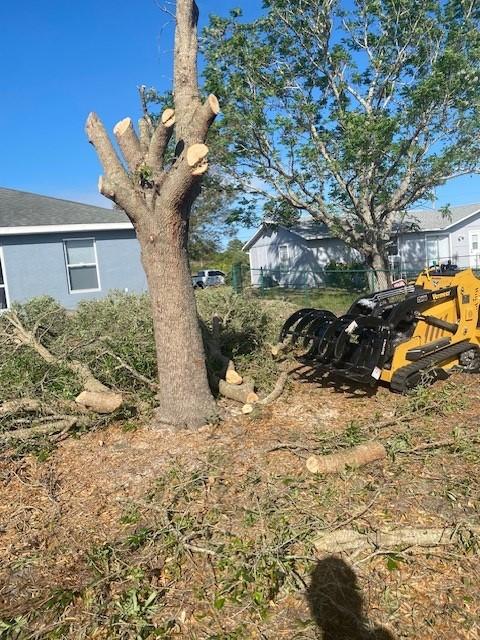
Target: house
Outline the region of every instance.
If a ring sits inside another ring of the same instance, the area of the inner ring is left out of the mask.
[[[243,248],[249,253],[252,285],[259,286],[261,277],[282,286],[317,286],[325,283],[324,268],[332,261],[348,264],[361,260],[360,254],[330,234],[326,226],[303,218],[300,223],[290,228],[265,221]],[[403,222],[398,224],[392,237],[390,261],[392,272],[397,276],[416,274],[426,266],[450,260],[461,268],[470,267],[480,270],[480,203],[450,207],[448,217],[438,210],[412,210]]]
[[[123,212],[0,187],[0,309],[8,308],[14,301],[22,302],[39,295],[50,295],[68,309],[74,308],[80,300],[101,298],[114,289],[130,292],[146,291],[146,280],[140,258],[140,248],[132,225]]]

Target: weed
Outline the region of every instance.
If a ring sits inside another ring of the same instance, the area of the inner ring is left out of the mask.
[[[138,428],[138,423],[136,422],[131,421],[127,420],[128,421],[122,422],[121,428],[124,433],[133,432],[135,432]]]
[[[450,380],[442,385],[428,386],[430,385],[419,385],[409,392],[408,397],[404,412],[414,414],[419,412],[423,415],[436,415],[447,414],[465,407],[466,402],[468,395],[465,387],[459,386]]]
[[[131,505],[124,513],[119,520],[123,524],[135,524],[139,521],[140,517],[140,513],[138,509],[135,505]]]
[[[9,619],[0,619],[0,637],[5,638],[5,640],[21,640],[22,635],[26,629],[28,624],[28,619],[24,616],[19,616]]]
[[[59,613],[63,612],[68,606],[74,602],[75,598],[79,596],[79,592],[68,589],[57,588],[53,591],[51,595],[47,600],[44,605],[45,609],[49,610],[53,610]]]

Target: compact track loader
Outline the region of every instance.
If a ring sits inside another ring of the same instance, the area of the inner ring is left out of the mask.
[[[480,372],[480,282],[471,269],[459,271],[449,264],[440,268],[424,270],[413,283],[363,296],[356,300],[345,315],[337,317],[329,311],[310,308],[298,310],[286,321],[281,331],[280,340],[297,349],[298,359],[325,372],[330,372],[349,380],[374,385],[381,381],[388,384],[393,391],[401,393],[422,383],[430,383],[438,379],[445,379],[452,371]]]

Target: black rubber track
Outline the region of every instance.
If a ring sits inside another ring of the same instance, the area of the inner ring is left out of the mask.
[[[409,389],[408,380],[416,374],[422,371],[427,371],[437,365],[440,365],[454,356],[458,355],[475,347],[476,345],[465,341],[452,345],[433,354],[425,357],[409,365],[402,367],[395,372],[392,378],[390,385],[392,391],[399,393],[403,393]]]

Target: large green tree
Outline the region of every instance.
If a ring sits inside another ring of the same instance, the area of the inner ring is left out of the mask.
[[[480,163],[480,3],[476,0],[356,0],[352,3],[333,0],[263,0],[264,15],[252,23],[242,22],[240,10],[233,10],[228,18],[212,17],[204,38],[204,50],[207,60],[206,77],[208,88],[221,97],[224,115],[219,127],[224,142],[223,163],[247,191],[244,203],[252,211],[252,200],[260,200],[267,218],[289,223],[305,212],[330,227],[332,233],[360,251],[377,275],[378,287],[387,284],[387,250],[394,224],[416,202],[430,198],[434,188],[457,176],[479,171]]]

